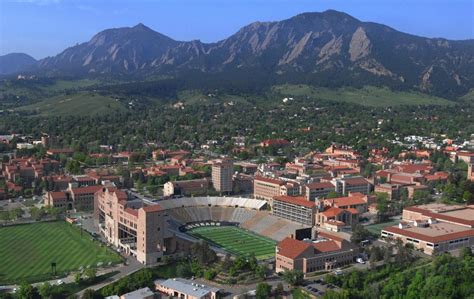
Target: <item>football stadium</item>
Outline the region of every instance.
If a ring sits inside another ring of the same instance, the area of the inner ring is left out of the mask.
[[[236,255],[245,255],[254,254],[259,259],[274,258],[275,244],[297,230],[305,227],[300,224],[271,215],[267,208],[267,201],[255,199],[230,197],[194,197],[159,201],[159,205],[170,214],[170,229],[183,238],[197,240],[205,240],[218,249]]]

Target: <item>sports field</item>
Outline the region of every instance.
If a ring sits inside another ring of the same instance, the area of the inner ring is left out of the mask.
[[[207,241],[212,244],[221,248],[233,254],[240,255],[248,255],[254,253],[257,259],[266,259],[274,256],[275,252],[275,246],[276,242],[270,239],[255,234],[233,226],[224,226],[222,227],[201,227],[192,229],[188,233],[196,237]]]
[[[38,281],[51,279],[51,262],[56,262],[58,275],[78,269],[82,267],[95,266],[100,262],[106,264],[110,262],[116,263],[121,261],[121,257],[106,247],[101,246],[98,242],[92,241],[90,235],[84,232],[82,237],[79,229],[65,222],[48,222],[5,227],[0,229],[0,284],[19,283],[23,281]]]
[[[401,221],[399,220],[392,220],[390,221],[381,223],[373,224],[366,226],[365,228],[371,232],[377,235],[380,235],[382,229],[389,226],[398,225],[398,223]]]

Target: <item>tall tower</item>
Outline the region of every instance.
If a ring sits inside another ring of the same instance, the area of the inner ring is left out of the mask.
[[[219,192],[231,192],[233,188],[232,180],[233,170],[233,161],[229,159],[220,159],[222,160],[217,160],[213,162],[212,169],[212,182],[215,190]]]
[[[468,165],[467,179],[471,181],[474,181],[474,164],[470,163]]]

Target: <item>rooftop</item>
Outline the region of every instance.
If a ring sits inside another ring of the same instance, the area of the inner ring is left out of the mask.
[[[410,224],[403,228],[396,226],[387,227],[383,229],[385,231],[406,236],[427,242],[436,243],[442,242],[465,237],[474,237],[474,229],[468,228],[454,224],[442,222],[438,222],[430,225],[426,227],[418,227]]]
[[[341,197],[329,199],[326,199],[327,202],[336,206],[343,206],[360,205],[367,204],[367,201],[361,196],[351,196],[349,197]]]
[[[309,188],[310,189],[314,189],[325,188],[323,189],[331,188],[335,188],[333,184],[329,182],[315,182],[317,183],[312,183],[305,186]]]
[[[309,201],[304,197],[298,197],[286,196],[282,195],[284,196],[276,196],[272,199],[279,201],[281,201],[292,204],[302,206],[309,208],[313,208],[315,205],[315,203],[311,201]]]
[[[284,181],[277,179],[269,178],[260,176],[256,176],[254,179],[255,183],[257,181],[261,181],[273,184],[280,185],[284,185],[285,183]]]
[[[404,209],[408,211],[420,213],[425,216],[434,218],[439,220],[449,222],[453,222],[462,225],[466,225],[474,228],[474,209],[469,206],[457,205],[449,205],[443,204],[434,203],[430,204],[408,207]]]
[[[154,294],[148,287],[144,287],[146,288],[139,289],[129,293],[123,294],[121,297],[125,299],[142,299],[146,297],[153,296]]]
[[[211,292],[218,292],[220,289],[197,283],[193,281],[180,278],[173,278],[175,279],[161,280],[157,280],[154,282],[156,286],[160,285],[167,288],[175,290],[193,297],[200,298],[207,295]]]

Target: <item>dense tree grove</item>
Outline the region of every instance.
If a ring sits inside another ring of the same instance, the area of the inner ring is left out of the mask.
[[[211,98],[193,103],[184,103],[183,108],[177,108],[167,101],[154,101],[139,109],[94,116],[77,116],[73,115],[45,117],[29,115],[25,112],[5,112],[0,119],[0,135],[12,132],[39,137],[41,133],[46,132],[53,136],[58,136],[57,143],[85,152],[98,152],[101,144],[113,145],[119,150],[146,151],[146,142],[158,142],[167,146],[184,147],[204,144],[208,140],[217,140],[218,151],[230,153],[234,146],[231,137],[245,135],[247,144],[256,144],[265,138],[285,138],[294,142],[288,154],[305,152],[309,149],[322,149],[332,142],[338,142],[351,145],[367,156],[369,148],[386,146],[392,149],[391,154],[396,155],[402,148],[388,141],[409,135],[431,136],[445,134],[452,138],[468,138],[470,133],[474,132],[474,124],[471,120],[473,105],[466,103],[449,106],[405,106],[381,108],[365,107],[353,104],[301,98],[288,103],[281,102],[280,95],[270,94],[256,96],[222,96],[217,100]],[[250,152],[244,155],[255,156],[260,153],[272,154],[270,148],[263,152]],[[68,165],[73,171],[77,165]]]
[[[472,298],[474,295],[474,286],[472,282],[472,278],[474,274],[474,258],[469,250],[465,250],[461,257],[458,258],[445,254],[435,257],[432,262],[409,267],[395,263],[390,263],[380,268],[367,271],[353,271],[346,275],[342,276],[328,276],[327,280],[342,288],[342,292],[328,292],[323,298]]]

